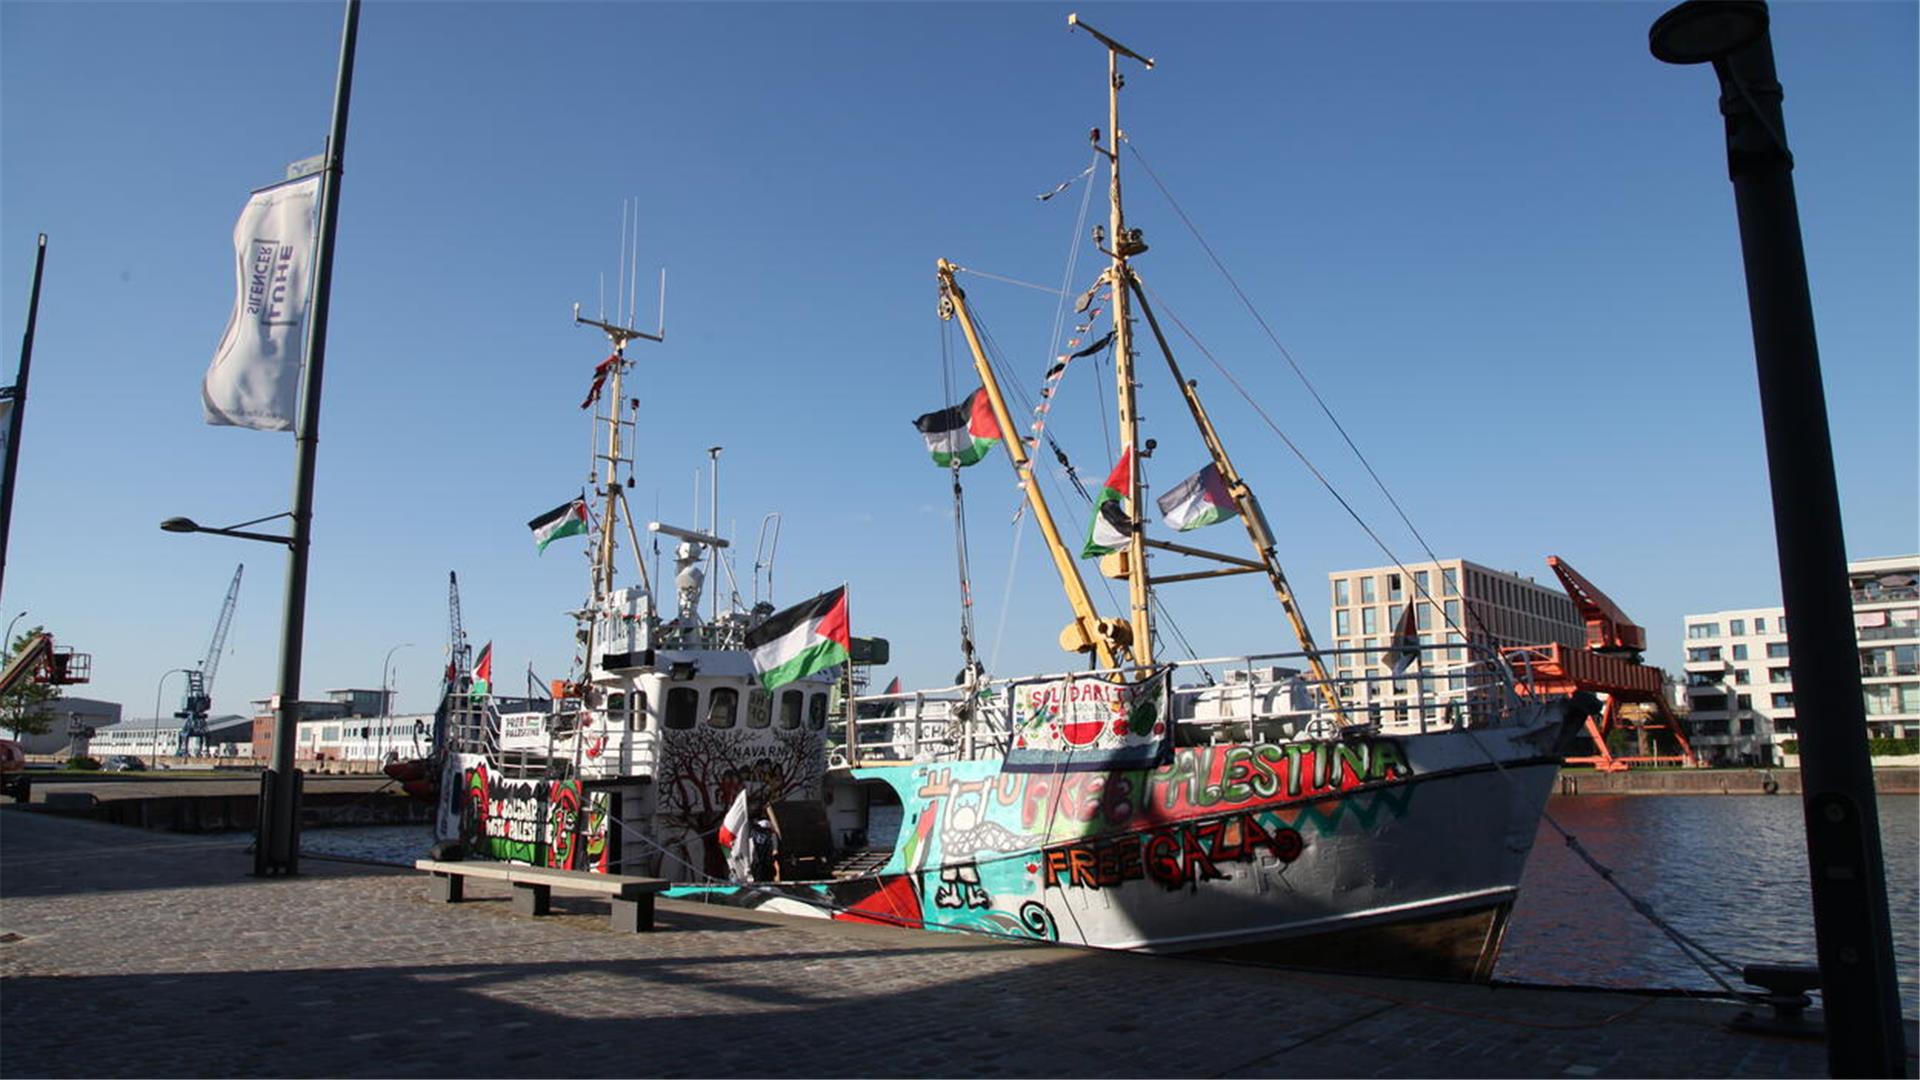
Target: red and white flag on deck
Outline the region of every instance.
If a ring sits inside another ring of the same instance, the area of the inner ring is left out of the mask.
[[[722,846],[727,849],[727,860],[734,879],[743,881],[747,879],[748,858],[749,812],[747,793],[743,786],[725,815],[718,831],[718,838]]]
[[[1415,628],[1415,616],[1413,603],[1409,603],[1405,608],[1393,635],[1385,657],[1390,661],[1394,677],[1402,676],[1420,657],[1419,643]]]

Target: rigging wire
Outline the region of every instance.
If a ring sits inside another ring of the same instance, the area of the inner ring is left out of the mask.
[[[1137,161],[1314,400],[1433,564],[1440,560],[1310,380],[1180,205],[1131,141],[1121,136]],[[1706,963],[1705,956],[1735,975],[1740,969],[1676,928],[1623,886],[1613,872],[1585,850],[1576,837],[1543,808],[1542,817],[1598,876],[1621,894],[1637,912],[1667,936],[1687,959],[1730,993],[1737,993],[1725,978]],[[1212,364],[1322,484],[1383,552],[1415,583],[1417,595],[1432,603],[1432,594],[1407,572],[1405,566],[1286,435],[1239,381],[1203,346],[1184,323],[1169,314]],[[1464,613],[1483,635],[1491,636],[1471,603],[1463,605]],[[1474,742],[1505,778],[1507,771],[1475,735]],[[1435,603],[1447,626],[1465,631]]]

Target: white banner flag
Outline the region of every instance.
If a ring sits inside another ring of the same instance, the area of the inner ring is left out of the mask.
[[[293,429],[304,359],[310,280],[315,242],[315,211],[321,173],[254,191],[234,231],[237,291],[233,314],[203,382],[203,407],[207,423],[277,431]]]

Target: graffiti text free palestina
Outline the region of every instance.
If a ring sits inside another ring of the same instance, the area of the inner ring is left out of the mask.
[[[1292,863],[1305,849],[1300,833],[1284,826],[1269,830],[1260,823],[1258,813],[1241,813],[1225,818],[1178,825],[1048,849],[1044,854],[1043,887],[1111,888],[1133,880],[1150,879],[1171,888],[1224,877],[1215,864],[1248,861],[1264,850],[1281,863]]]
[[[1212,810],[1232,809],[1335,794],[1370,784],[1409,777],[1413,773],[1398,742],[1386,738],[1347,742],[1266,743],[1180,749],[1171,763],[1156,769],[1106,773],[1002,773],[989,782],[993,800],[1006,807],[1019,806],[1021,826],[1029,831],[1063,819],[1106,828],[1145,828]],[[924,799],[948,794],[952,781],[948,770],[934,769],[918,793]]]

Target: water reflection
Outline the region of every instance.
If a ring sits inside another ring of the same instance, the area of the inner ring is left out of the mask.
[[[1549,813],[1628,889],[1688,936],[1737,965],[1764,960],[1814,964],[1815,956],[1801,802],[1790,796],[1581,796],[1551,799]],[[1592,870],[1543,821],[1496,975],[1502,979],[1544,983],[1713,989],[1715,984]],[[1909,1017],[1920,1009],[1920,797],[1881,796],[1879,802],[1902,1012]]]

